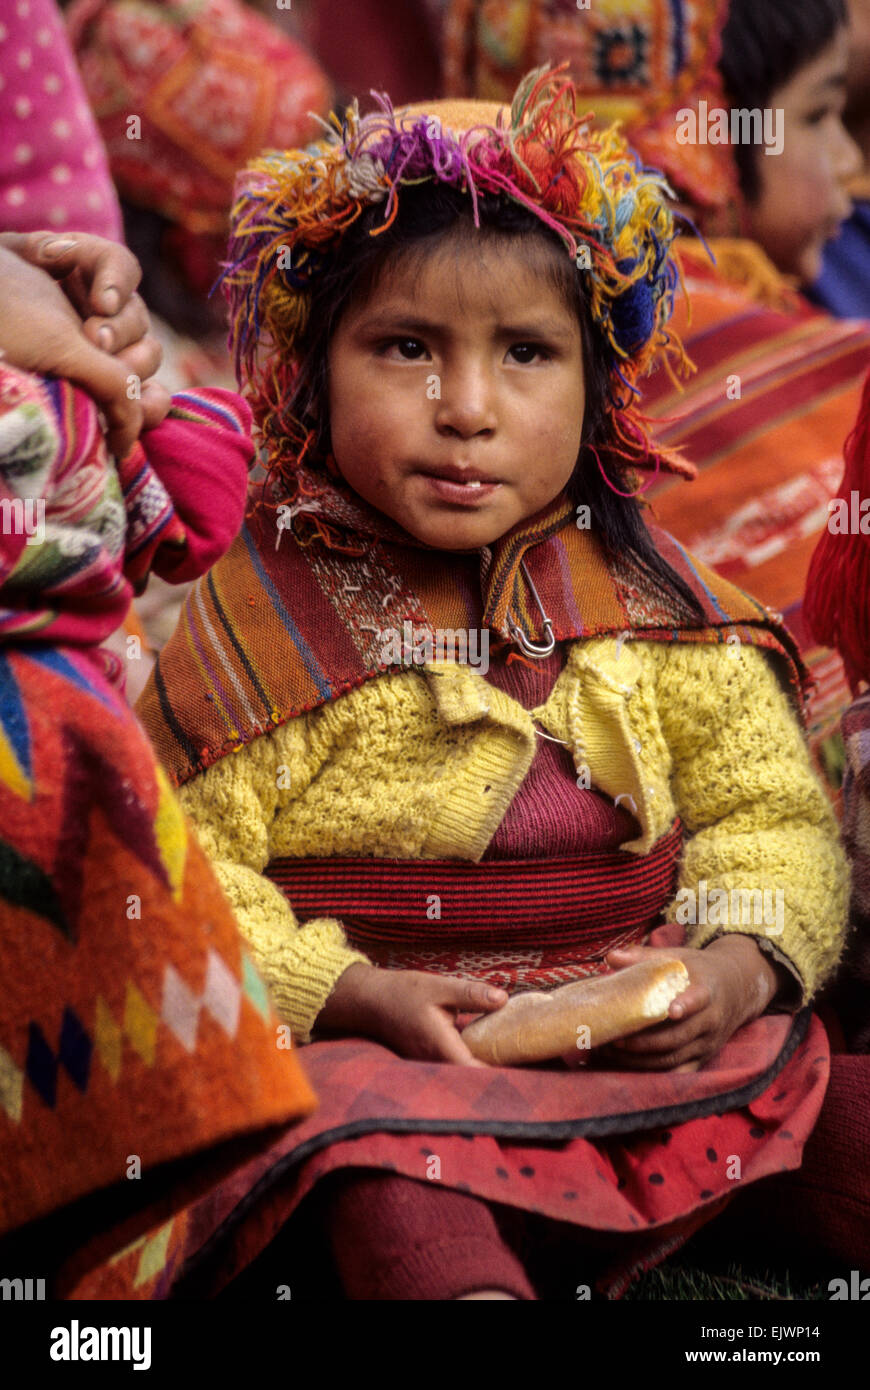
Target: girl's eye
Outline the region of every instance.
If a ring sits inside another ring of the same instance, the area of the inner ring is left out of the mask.
[[[839,107],[825,106],[807,113],[805,120],[808,125],[819,125],[829,118],[841,119],[842,112]]]
[[[421,355],[425,353],[425,347],[419,340],[409,337],[391,340],[386,346],[388,348],[397,348],[402,356],[407,360],[418,360]]]
[[[536,355],[545,360],[548,356],[545,349],[534,343],[524,343],[522,344],[516,344],[509,350],[517,359],[523,365],[529,364]]]

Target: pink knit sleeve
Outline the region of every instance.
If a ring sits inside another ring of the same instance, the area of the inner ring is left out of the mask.
[[[141,440],[147,458],[172,500],[177,517],[186,532],[186,547],[163,545],[156,550],[151,563],[152,570],[171,584],[191,580],[206,572],[228,550],[242,526],[246,500],[249,466],[253,456],[250,409],[235,393],[216,388],[203,388],[174,395],[171,413],[158,427],[143,434]]]

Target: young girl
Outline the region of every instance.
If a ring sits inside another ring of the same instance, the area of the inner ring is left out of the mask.
[[[635,379],[654,361],[681,348],[666,326],[676,279],[669,253],[675,229],[659,175],[638,167],[615,130],[590,136],[567,78],[541,70],[520,85],[510,111],[480,102],[445,102],[359,117],[355,106],[314,146],[260,159],[241,179],[228,272],[235,338],[271,475],[230,552],[196,588],[138,706],[294,1036],[322,1101],[318,1113],[241,1174],[214,1224],[208,1270],[189,1261],[187,1290],[212,1291],[244,1266],[316,1185],[348,1298],[534,1297],[554,1281],[553,1240],[567,1241],[573,1285],[619,1291],[639,1263],[660,1259],[755,1180],[798,1168],[822,1106],[831,1061],[823,1028],[805,1006],[838,961],[849,882],[832,812],[811,770],[800,722],[803,671],[791,636],[755,601],[698,564],[639,510],[637,470],[692,471],[649,447],[637,408]],[[511,990],[551,986],[664,951],[683,959],[691,981],[665,1023],[613,1047],[584,1070],[476,1066],[459,1029],[465,1015],[499,1009]],[[780,905],[776,916],[733,910],[742,889]],[[246,1192],[272,1193],[251,1220]]]
[[[230,912],[124,694],[124,664],[100,644],[119,624],[150,569],[172,580],[199,576],[225,550],[241,519],[251,449],[246,406],[229,392],[209,390],[176,397],[169,415],[115,457],[109,453],[94,400],[56,372],[84,366],[77,315],[48,275],[0,248],[0,317],[6,346],[0,364],[0,1261],[4,1269],[46,1281],[48,1297],[75,1292],[83,1273],[103,1269],[103,1296],[146,1297],[183,1253],[190,1197],[249,1153],[252,1133],[310,1110],[314,1100],[294,1060],[274,1050],[274,1015]],[[198,1155],[194,1175],[171,1162]],[[12,364],[42,361],[39,376]]]

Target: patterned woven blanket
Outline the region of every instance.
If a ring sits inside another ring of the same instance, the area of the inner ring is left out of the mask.
[[[229,908],[136,719],[115,688],[81,652],[34,643],[0,652],[0,1236],[96,1192],[113,1190],[126,1218],[144,1199],[148,1177],[158,1166],[307,1113],[315,1102],[293,1053],[281,1048],[266,988],[246,952]],[[168,1208],[183,1206],[180,1194]]]

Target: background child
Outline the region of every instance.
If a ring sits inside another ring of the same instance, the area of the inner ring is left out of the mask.
[[[583,110],[593,106],[599,121],[621,119],[629,142],[647,163],[662,168],[706,235],[747,238],[757,243],[778,269],[809,284],[820,270],[822,249],[851,210],[844,185],[861,168],[862,155],[843,125],[849,45],[847,0],[818,0],[812,4],[782,5],[778,0],[687,0],[679,6],[660,6],[653,0],[609,0],[580,11],[566,0],[544,5],[532,0],[516,5],[503,0],[447,0],[443,26],[445,91],[507,101],[521,75],[536,62],[568,62]],[[775,155],[765,154],[761,126],[736,141],[731,138],[730,109],[783,111]],[[716,111],[728,110],[728,139],[711,130]],[[697,121],[687,128],[683,113],[689,109]],[[734,256],[728,269],[740,268]]]
[[[229,392],[205,391],[175,399],[168,418],[131,443],[116,462],[107,449],[95,401],[54,370],[95,377],[110,394],[116,364],[88,344],[69,301],[45,273],[0,248],[0,315],[5,353],[0,368],[0,1214],[2,1267],[47,1280],[47,1296],[157,1297],[186,1247],[190,1199],[248,1155],[261,1127],[305,1113],[314,1100],[293,1060],[279,1053],[265,989],[241,944],[235,923],[124,694],[124,665],[99,644],[118,624],[151,566],[170,577],[198,576],[225,549],[241,518],[250,452],[247,408]],[[123,335],[124,296],[118,290],[118,342]],[[40,376],[12,365],[41,363]],[[195,1173],[177,1162],[198,1155]],[[115,435],[131,424],[116,415]]]
[[[849,0],[849,59],[847,73],[847,97],[844,123],[863,153],[864,169],[850,182],[849,191],[853,201],[853,213],[841,229],[837,239],[826,248],[822,275],[813,286],[812,298],[831,312],[849,316],[870,316],[870,2],[866,0]]]
[[[302,1042],[324,1101],[317,1117],[251,1167],[234,1192],[281,1175],[267,1226],[234,1231],[223,1274],[229,1279],[327,1173],[363,1167],[382,1171],[323,1187],[333,1251],[349,1297],[451,1298],[483,1291],[527,1299],[565,1272],[551,1257],[554,1232],[568,1239],[576,1284],[578,1227],[587,1269],[618,1290],[637,1261],[659,1259],[735,1196],[725,1155],[737,1156],[744,1185],[797,1166],[820,1109],[829,1069],[824,1029],[801,1008],[837,963],[848,879],[832,813],[811,769],[788,691],[801,709],[801,669],[791,637],[753,600],[696,563],[639,511],[635,467],[692,471],[649,447],[634,402],[637,375],[679,341],[669,333],[673,223],[656,174],[638,169],[615,132],[589,137],[567,79],[544,73],[529,76],[508,112],[486,104],[440,103],[362,118],[352,108],[315,147],[261,159],[241,180],[229,271],[236,339],[271,475],[232,549],[197,589],[138,706],[286,1019]],[[692,981],[664,1024],[620,1045],[580,1076],[557,1068],[500,1071],[472,1065],[456,1016],[500,1007],[508,989],[551,986],[667,947],[684,959]],[[786,907],[779,927],[699,916],[677,928],[674,888],[697,892],[704,886],[780,889]],[[491,638],[487,671],[470,669],[456,636]],[[855,1226],[828,1219],[829,1198],[817,1196],[841,1258]],[[505,1208],[526,1214],[523,1232],[505,1228]],[[432,659],[438,635],[459,659]]]

